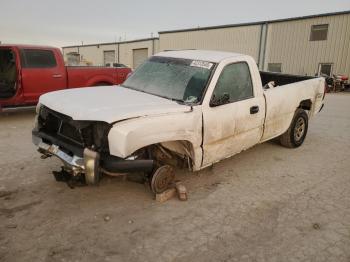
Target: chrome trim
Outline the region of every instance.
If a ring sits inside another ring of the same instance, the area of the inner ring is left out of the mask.
[[[36,107],[37,106],[22,106],[14,107],[16,106],[10,107],[1,107],[0,105],[0,113],[8,113],[17,112],[30,111],[34,111]]]
[[[99,165],[100,157],[99,153],[98,153],[87,148],[85,148],[84,151],[84,155],[85,175],[85,179],[87,184],[93,185],[97,185],[99,180]]]
[[[33,137],[33,143],[37,145],[39,149],[40,149],[49,155],[58,157],[64,164],[71,168],[74,172],[83,173],[85,169],[84,163],[84,159],[80,157],[76,156],[71,156],[59,149],[59,146],[53,144],[51,145],[44,143],[41,139],[34,136]]]

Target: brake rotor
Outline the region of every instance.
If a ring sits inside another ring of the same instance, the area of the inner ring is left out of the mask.
[[[174,180],[175,176],[173,168],[168,165],[165,165],[160,167],[156,170],[152,176],[151,183],[151,188],[153,192],[157,194],[160,193],[164,192],[168,187]]]

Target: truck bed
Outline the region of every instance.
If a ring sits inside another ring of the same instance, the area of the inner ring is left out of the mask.
[[[263,87],[264,86],[271,81],[275,81],[276,85],[279,86],[285,85],[298,82],[315,78],[316,77],[310,76],[304,76],[287,74],[270,72],[263,71],[259,71],[261,77],[262,83]]]
[[[108,85],[112,84],[115,85],[120,84],[126,79],[127,75],[131,70],[128,68],[115,68],[109,67],[87,66],[67,66],[68,82],[68,87],[71,88],[82,87],[86,86],[99,85]]]

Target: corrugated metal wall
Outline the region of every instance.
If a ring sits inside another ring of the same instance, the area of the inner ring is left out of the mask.
[[[91,62],[93,66],[100,66],[104,65],[104,51],[115,51],[115,55],[117,56],[118,51],[118,45],[116,44],[111,44],[109,45],[104,45],[84,46],[64,48],[63,49],[66,62],[67,60],[67,54],[71,52],[75,52],[79,53],[82,59],[88,62]]]
[[[119,62],[128,66],[131,67],[133,66],[133,49],[148,48],[148,54],[150,57],[153,53],[157,53],[159,49],[159,42],[157,38],[152,40],[139,41],[131,42],[106,44],[86,46],[68,47],[62,48],[65,56],[65,60],[67,60],[67,54],[71,52],[78,52],[82,57],[85,60],[92,63],[92,65],[97,66],[104,66],[104,51],[115,51],[115,61],[118,62],[118,53],[119,55]]]
[[[268,24],[268,36],[265,63],[265,70],[268,63],[282,63],[282,72],[304,75],[314,75],[318,70],[319,63],[334,63],[333,73],[350,75],[350,14],[338,15],[300,20],[272,23]],[[327,40],[321,41],[309,41],[310,38],[311,26],[319,24],[329,24]]]
[[[103,51],[110,50],[115,50],[116,60],[122,63],[133,67],[133,49],[147,48],[149,57],[158,51],[180,49],[199,49],[231,51],[250,55],[263,66],[266,71],[269,63],[282,63],[282,72],[286,73],[306,75],[313,75],[318,72],[319,63],[333,63],[333,73],[350,75],[350,13],[302,19],[293,19],[281,21],[264,22],[258,24],[206,29],[198,29],[183,31],[166,32],[160,33],[159,39],[120,43],[118,52],[118,44],[87,46],[79,46],[79,52],[85,60],[93,62],[93,65],[103,65]],[[311,25],[329,24],[327,41],[310,41]],[[74,51],[78,53],[78,47],[64,48],[64,54]],[[267,27],[267,35],[264,34]]]
[[[220,50],[241,53],[251,55],[258,62],[260,33],[261,25],[254,25],[248,26],[214,29],[182,32],[161,33],[159,37],[160,46],[160,50],[189,49],[193,49]]]
[[[132,68],[133,66],[133,50],[136,49],[142,49],[147,48],[148,50],[148,56],[152,56],[153,52],[156,53],[158,52],[158,41],[159,40],[155,39],[154,40],[150,40],[138,42],[121,43],[120,46],[120,63],[122,63]]]

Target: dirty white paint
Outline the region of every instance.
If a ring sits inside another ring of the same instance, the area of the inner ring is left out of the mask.
[[[39,104],[43,104],[53,110],[69,116],[74,120],[82,120],[103,121],[109,123],[115,122],[136,117],[146,116],[178,112],[186,112],[190,111],[190,106],[181,105],[171,100],[148,94],[119,86],[100,86],[81,89],[80,88],[57,91],[45,94],[40,97]]]
[[[146,146],[169,141],[187,141],[191,143],[193,148],[193,161],[196,165],[200,165],[202,153],[200,146],[202,140],[201,135],[202,129],[202,114],[200,106],[195,106],[191,112],[181,113],[170,113],[159,115],[138,118],[125,121],[115,124],[113,128],[110,131],[108,136],[110,153],[117,156],[125,158],[137,150]]]
[[[322,105],[322,99],[324,91],[324,78],[317,78],[308,80],[290,84],[266,90],[264,91],[267,106],[264,135],[263,134],[262,142],[271,139],[284,133],[288,128],[292,120],[295,111],[301,101],[309,99],[312,101],[312,105],[311,112],[309,112],[309,118],[310,118],[319,111]]]
[[[241,54],[237,53],[221,51],[199,50],[182,50],[178,51],[166,51],[158,53],[155,55],[158,56],[177,58],[188,59],[195,60],[211,62],[215,62],[217,63],[221,62],[225,59],[228,59],[234,57],[248,57],[250,56],[245,56]]]
[[[220,62],[209,86],[202,106],[204,121],[204,137],[203,148],[204,152],[203,167],[210,165],[215,162],[233,155],[258,143],[262,136],[265,113],[265,101],[263,95],[263,91],[260,76],[255,62],[251,57],[241,55],[227,58]],[[248,63],[251,73],[254,91],[254,97],[249,99],[244,100],[215,107],[210,107],[209,103],[217,81],[224,67],[230,64],[243,61]],[[259,105],[259,112],[256,114],[250,114],[250,107]]]
[[[120,157],[126,158],[139,149],[154,144],[160,144],[180,154],[185,154],[190,157],[193,165],[193,170],[198,170],[249,148],[257,144],[283,134],[290,125],[295,111],[301,101],[308,99],[312,100],[312,107],[309,113],[310,118],[321,109],[324,89],[324,79],[319,78],[299,82],[278,87],[264,91],[257,65],[252,57],[233,53],[195,50],[161,52],[157,56],[175,57],[217,63],[217,67],[209,85],[202,104],[191,107],[186,105],[182,105],[170,100],[120,87],[99,87],[84,89],[76,89],[54,92],[40,97],[40,103],[54,110],[69,116],[76,120],[89,120],[102,121],[114,124],[108,135],[110,154]],[[254,91],[254,97],[228,104],[210,108],[209,103],[214,89],[221,72],[226,65],[237,62],[245,62],[249,65]],[[259,112],[255,114],[250,114],[251,106],[259,106]]]

